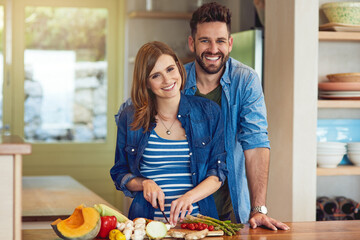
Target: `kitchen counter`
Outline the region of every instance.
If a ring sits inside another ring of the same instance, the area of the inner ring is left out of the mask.
[[[71,215],[76,207],[83,203],[86,206],[92,206],[96,204],[102,203],[116,209],[115,207],[80,183],[70,176],[22,176],[22,219],[23,229],[39,228],[44,229],[51,228],[50,223],[59,218],[65,219]]]
[[[337,239],[347,240],[360,239],[360,220],[350,220],[348,221],[335,221],[313,222],[306,222],[286,223],[291,229],[287,231],[280,230],[274,231],[261,228],[253,229],[249,229],[248,225],[245,225],[245,228],[239,231],[238,235],[231,237],[226,236],[222,237],[207,237],[206,240],[218,240],[223,239],[228,240],[232,239],[241,240],[245,239],[250,240],[304,240],[302,239],[311,240],[339,240]],[[58,239],[57,235],[51,229],[43,230],[36,229],[32,230],[22,230],[22,240],[47,240]]]

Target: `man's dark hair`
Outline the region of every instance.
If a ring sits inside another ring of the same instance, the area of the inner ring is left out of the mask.
[[[219,4],[215,2],[211,2],[203,5],[200,7],[194,12],[190,21],[191,34],[193,38],[194,38],[197,31],[197,24],[199,24],[207,22],[222,22],[226,23],[229,34],[230,34],[231,30],[231,14],[230,10],[226,7]]]

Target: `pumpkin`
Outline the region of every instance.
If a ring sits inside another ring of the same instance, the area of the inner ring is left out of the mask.
[[[94,239],[98,234],[100,230],[101,224],[101,220],[100,215],[96,209],[92,207],[86,207],[83,205],[79,205],[81,206],[76,207],[74,211],[70,217],[64,220],[60,219],[60,218],[53,222],[51,225],[53,229],[58,236],[63,239],[72,240],[83,240]]]

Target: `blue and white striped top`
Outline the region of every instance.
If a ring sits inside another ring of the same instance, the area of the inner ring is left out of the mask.
[[[170,214],[171,202],[177,199],[194,187],[191,179],[189,147],[187,140],[170,140],[159,137],[156,132],[152,130],[140,164],[140,172],[145,177],[154,180],[163,191],[165,195],[165,215],[169,218]],[[154,216],[154,220],[164,221],[164,217],[159,209],[155,209]],[[193,204],[194,209],[191,215],[197,215],[199,212],[198,203]]]

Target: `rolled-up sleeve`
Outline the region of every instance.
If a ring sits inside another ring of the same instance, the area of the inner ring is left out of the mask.
[[[256,74],[249,74],[248,78],[245,82],[242,87],[242,97],[241,106],[239,110],[240,117],[238,122],[240,131],[238,132],[236,137],[241,144],[244,150],[252,149],[261,147],[270,148],[270,143],[269,143],[267,127],[268,127],[267,120],[266,108],[262,89],[260,80]]]

